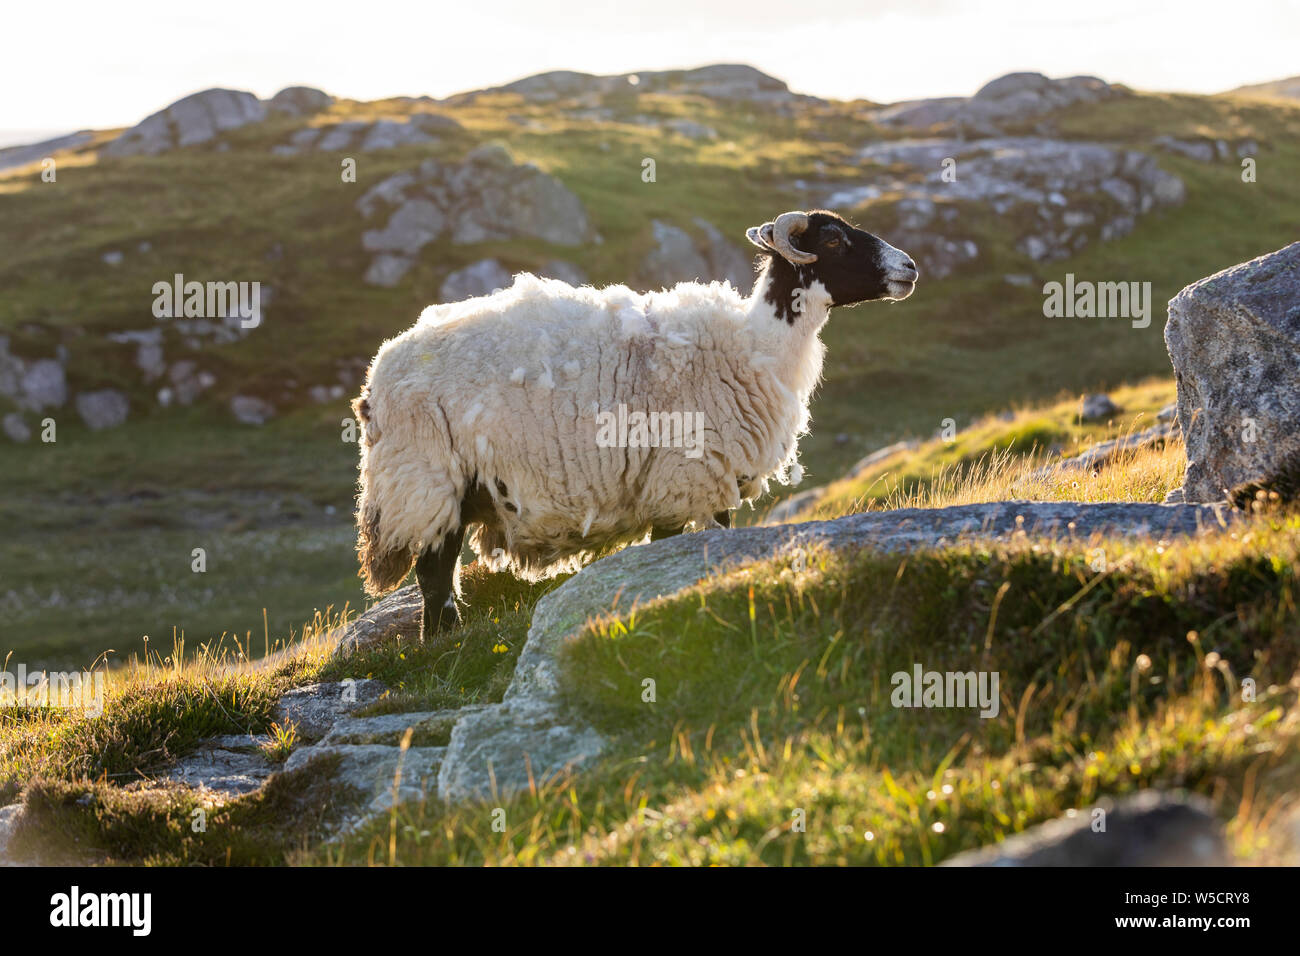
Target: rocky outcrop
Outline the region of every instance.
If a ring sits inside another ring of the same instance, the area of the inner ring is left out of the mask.
[[[305,86],[291,86],[281,90],[266,102],[267,109],[273,112],[295,117],[307,116],[327,109],[334,104],[334,98],[322,90]]]
[[[416,113],[402,121],[384,119],[373,121],[348,121],[304,128],[292,133],[287,142],[271,147],[273,155],[290,156],[308,151],[329,152],[368,152],[436,142],[440,134],[460,129],[460,123],[449,117],[427,113]]]
[[[1028,223],[1015,238],[1018,249],[1035,261],[1063,259],[1079,251],[1095,239],[1112,240],[1133,230],[1139,217],[1159,208],[1179,205],[1186,195],[1183,180],[1165,171],[1144,153],[1093,143],[1029,137],[1000,137],[984,139],[909,139],[871,143],[858,152],[859,159],[868,164],[866,182],[852,187],[841,183],[825,196],[825,206],[843,209],[886,195],[902,196],[896,207],[900,226],[889,238],[914,255],[923,273],[939,278],[978,257],[974,243],[952,235],[960,230],[960,215],[955,200],[985,204],[996,214]]]
[[[165,772],[165,779],[208,793],[221,800],[256,791],[280,766],[267,757],[263,747],[271,741],[266,735],[228,735],[206,740],[192,753],[182,758]]]
[[[743,294],[748,294],[753,284],[754,272],[751,260],[725,239],[718,229],[703,219],[696,218],[693,224],[697,232],[696,237],[676,226],[657,220],[651,222],[653,245],[644,258],[636,278],[639,287],[649,290],[669,288],[680,282],[726,280]]]
[[[1095,77],[1083,76],[1051,79],[1040,73],[1020,72],[1005,75],[986,84],[972,97],[950,97],[897,103],[874,111],[871,115],[876,122],[890,126],[918,129],[938,128],[976,136],[997,135],[1006,127],[1040,119],[1057,110],[1077,104],[1096,102],[1127,94],[1123,88],[1113,86]]]
[[[1212,505],[1086,504],[1067,502],[1002,502],[937,509],[908,509],[860,514],[829,521],[689,534],[623,550],[588,567],[539,601],[512,681],[502,702],[468,715],[454,725],[438,777],[439,791],[445,799],[457,800],[515,791],[582,764],[603,751],[603,739],[569,710],[561,693],[557,656],[559,648],[595,614],[649,600],[688,587],[722,567],[811,545],[896,552],[972,539],[993,540],[1029,535],[1046,539],[1090,540],[1093,535],[1163,537],[1200,534],[1232,520],[1232,512]],[[388,600],[410,602],[414,588],[408,588]]]
[[[123,393],[113,388],[95,391],[78,393],[74,402],[77,413],[85,424],[93,430],[101,430],[120,426],[126,421],[129,411],[129,401]]]
[[[1205,137],[1189,138],[1179,138],[1163,134],[1152,141],[1153,145],[1168,152],[1177,154],[1204,163],[1224,161],[1256,156],[1258,152],[1258,142],[1252,139],[1243,139],[1232,142],[1222,139],[1213,139]]]
[[[236,420],[242,424],[260,426],[275,416],[275,408],[271,403],[255,396],[237,395],[231,397],[229,404],[230,411]]]
[[[1070,472],[1097,472],[1124,456],[1145,448],[1160,446],[1178,434],[1177,422],[1161,422],[1145,430],[1122,435],[1114,439],[1100,442],[1081,453],[1036,470],[1028,475],[1029,481],[1056,476]]]
[[[1183,429],[1188,461],[1183,492],[1186,501],[1219,501],[1230,495],[1240,500],[1262,489],[1273,489],[1289,499],[1300,496],[1300,242],[1235,266],[1189,285],[1170,301],[1164,337],[1175,373],[1178,395],[1178,419]]]
[[[360,680],[319,683],[303,686],[290,691],[282,696],[275,711],[275,718],[282,727],[294,726],[300,739],[314,741],[324,737],[343,716],[378,699],[386,689],[381,681],[366,679]]]
[[[447,163],[428,158],[416,168],[391,175],[370,189],[357,201],[357,208],[366,219],[384,218],[382,226],[365,231],[362,238],[363,248],[376,254],[365,280],[375,285],[395,285],[427,244],[445,238],[457,245],[515,238],[531,238],[571,247],[591,239],[594,233],[581,201],[561,183],[530,164],[516,164],[507,150],[498,146],[484,146],[470,152],[462,163]]]
[[[266,106],[251,93],[224,89],[210,89],[190,95],[151,115],[104,147],[102,151],[105,156],[155,155],[175,148],[203,144],[212,140],[219,134],[266,118]]]
[[[470,298],[490,294],[500,289],[509,287],[513,281],[512,273],[508,270],[495,258],[481,260],[449,274],[440,289],[440,301],[445,303],[461,301]]]
[[[1080,403],[1080,417],[1082,421],[1089,422],[1107,419],[1123,411],[1106,393],[1093,393],[1083,397]]]
[[[1202,798],[1145,791],[1117,802],[1109,800],[1032,828],[989,847],[959,854],[942,862],[943,866],[970,867],[1141,867],[1228,866],[1231,861],[1220,826],[1208,802]]]
[[[90,142],[95,134],[89,131],[80,131],[31,144],[8,147],[0,149],[0,170],[25,166],[53,156],[58,153],[76,149]]]
[[[531,103],[553,103],[574,99],[586,104],[599,103],[604,97],[646,93],[697,96],[726,101],[739,101],[781,110],[795,104],[823,102],[814,97],[792,93],[785,82],[747,65],[739,64],[716,64],[688,70],[648,71],[615,75],[596,75],[566,70],[552,71],[527,77],[502,86],[454,96],[453,102],[466,102],[487,94],[514,93]]]

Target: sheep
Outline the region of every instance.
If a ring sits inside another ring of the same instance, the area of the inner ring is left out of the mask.
[[[358,553],[366,591],[376,597],[399,585],[414,564],[423,599],[422,640],[460,623],[459,559],[465,537],[486,567],[533,581],[578,568],[593,557],[630,542],[680,533],[687,527],[729,527],[732,510],[766,492],[769,480],[798,481],[797,441],[808,429],[810,396],[821,376],[824,347],[818,336],[832,306],[908,298],[920,275],[909,255],[827,211],[788,212],[745,233],[758,250],[756,284],[747,299],[726,283],[682,283],[669,290],[639,294],[620,284],[599,289],[519,274],[510,288],[476,299],[426,307],[415,326],[381,345],[353,408],[359,424]]]

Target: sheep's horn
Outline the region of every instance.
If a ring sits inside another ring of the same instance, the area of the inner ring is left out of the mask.
[[[790,262],[798,264],[806,264],[816,261],[817,255],[798,250],[791,244],[791,237],[806,230],[810,220],[804,212],[788,212],[778,216],[772,226],[771,235],[771,245],[775,251]]]

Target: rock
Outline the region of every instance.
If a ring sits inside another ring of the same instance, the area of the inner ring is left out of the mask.
[[[1138,867],[1225,866],[1231,863],[1221,828],[1207,800],[1197,797],[1144,791],[1116,802],[1107,799],[1097,806],[1104,814],[1105,829],[1093,831],[1094,807],[1034,827],[994,845],[960,854],[942,862],[943,866],[1010,867],[1039,866]]]
[[[75,407],[83,422],[94,431],[121,426],[126,420],[129,412],[129,401],[122,392],[112,389],[105,389],[96,391],[79,393],[75,399]]]
[[[1162,135],[1153,140],[1154,145],[1163,149],[1203,163],[1213,162],[1217,155],[1216,147],[1213,141],[1205,139],[1190,140],[1180,139],[1166,135]]]
[[[898,454],[915,450],[920,446],[920,441],[912,439],[900,441],[872,452],[857,462],[843,477],[847,480],[857,480],[876,467],[881,463]]]
[[[430,143],[434,141],[434,137],[419,127],[409,123],[381,120],[373,124],[367,132],[360,146],[361,151],[370,151],[395,148],[407,145]]]
[[[310,741],[323,738],[343,715],[373,702],[382,696],[387,689],[381,681],[369,679],[312,684],[290,690],[282,696],[275,709],[275,719],[283,727],[294,724],[299,739]]]
[[[352,146],[361,133],[368,128],[369,124],[359,121],[346,121],[326,128],[316,145],[316,149],[328,152],[345,150]]]
[[[209,89],[188,96],[153,114],[108,144],[102,151],[105,156],[155,155],[174,148],[200,144],[210,141],[220,133],[262,120],[266,117],[266,107],[252,93],[222,89]]]
[[[0,424],[5,434],[11,441],[20,443],[27,442],[31,437],[31,430],[20,413],[10,412],[4,416]]]
[[[440,114],[425,112],[411,114],[408,121],[411,125],[427,133],[438,134],[458,131],[463,129],[462,125],[452,117]]]
[[[1175,372],[1178,395],[1178,419],[1182,426],[1188,459],[1184,488],[1187,501],[1217,501],[1253,486],[1272,487],[1290,499],[1300,493],[1300,241],[1198,281],[1184,288],[1169,304],[1165,340]]]
[[[318,89],[305,86],[289,86],[278,92],[265,104],[270,111],[296,117],[307,116],[327,109],[334,104],[334,97]]]
[[[413,747],[403,751],[395,746],[377,745],[334,746],[322,745],[297,749],[285,764],[285,772],[295,771],[322,757],[335,755],[340,761],[330,777],[333,782],[363,794],[368,800],[361,817],[344,826],[344,832],[348,832],[367,817],[387,810],[395,803],[418,800],[435,791],[438,773],[444,757],[445,747]]]
[[[24,370],[24,361],[9,352],[9,340],[7,336],[0,335],[0,396],[8,398],[16,398],[20,392],[21,380]]]
[[[414,261],[407,257],[388,254],[380,254],[373,259],[364,276],[364,281],[368,284],[383,287],[392,287],[396,286],[413,265]]]
[[[1173,402],[1161,408],[1157,414],[1157,421],[1162,422],[1175,422],[1177,415],[1177,402]]]
[[[725,280],[746,295],[753,283],[753,270],[750,260],[724,239],[719,231],[709,223],[698,218],[693,222],[702,235],[698,240],[679,227],[657,220],[652,220],[651,227],[654,244],[642,261],[636,280],[640,287],[648,289],[670,288],[680,282]]]
[[[8,854],[8,845],[18,825],[23,806],[20,802],[0,807],[0,867],[17,865]]]
[[[449,274],[440,289],[440,301],[447,303],[490,294],[500,289],[509,287],[513,282],[513,275],[497,259],[484,259]]]
[[[702,235],[703,245],[702,250],[710,278],[719,278],[728,282],[745,296],[750,292],[755,276],[753,258],[743,253],[734,245],[727,241],[720,231],[706,220],[696,217],[693,222]]]
[[[182,360],[173,364],[168,370],[167,374],[172,386],[168,393],[170,398],[162,404],[169,404],[172,398],[183,405],[191,405],[201,392],[215,384],[215,377],[209,373],[199,370],[193,360]]]
[[[820,103],[815,97],[791,93],[785,83],[750,66],[741,64],[716,64],[688,70],[646,71],[626,74],[601,76],[565,70],[552,71],[524,78],[503,86],[459,95],[454,101],[471,101],[480,96],[505,92],[517,94],[530,103],[550,103],[563,100],[576,100],[592,108],[605,96],[635,93],[700,96],[723,100],[741,100],[785,111],[799,103]]]
[[[554,259],[549,261],[542,266],[538,273],[541,277],[558,279],[576,288],[588,283],[587,275],[578,267],[563,260]]]
[[[1095,421],[1109,418],[1123,410],[1104,392],[1085,395],[1080,404],[1080,416],[1083,421]]]
[[[143,372],[146,382],[150,382],[161,376],[166,371],[166,360],[161,344],[147,343],[139,343],[134,364]]]
[[[581,201],[563,185],[531,165],[515,165],[504,147],[490,144],[473,150],[462,163],[445,163],[429,158],[416,168],[393,174],[366,192],[357,202],[358,210],[368,219],[391,209],[385,227],[365,232],[362,245],[369,251],[411,259],[429,242],[447,235],[455,245],[528,237],[563,245],[577,245],[592,239],[593,232]],[[378,285],[396,285],[411,263],[374,260],[365,281]]]
[[[769,510],[762,523],[766,525],[784,524],[815,506],[826,493],[826,489],[822,486],[797,493],[781,501]]]
[[[121,264],[124,260],[124,255],[121,251],[113,250],[104,253],[101,258],[104,263],[110,266],[115,267]]]
[[[1003,126],[1024,124],[1060,109],[1080,103],[1095,102],[1122,95],[1126,92],[1095,77],[1083,76],[1052,79],[1038,73],[1020,72],[1006,75],[989,82],[970,98],[952,97],[903,102],[877,109],[870,114],[873,121],[891,126],[917,128],[948,127],[966,134],[996,135]]]
[[[494,168],[503,170],[511,168],[514,164],[514,159],[508,148],[501,143],[488,143],[473,149],[466,156],[465,161],[466,165]]]
[[[1029,137],[989,137],[970,140],[947,138],[876,141],[858,151],[869,181],[856,187],[836,186],[825,198],[827,207],[848,207],[892,193],[901,197],[896,206],[901,228],[890,235],[914,255],[924,273],[939,278],[977,259],[979,251],[974,241],[954,238],[950,224],[961,215],[955,202],[985,203],[996,216],[1007,217],[1020,209],[1021,233],[1017,238],[1018,250],[1037,262],[1072,256],[1096,235],[1106,241],[1130,232],[1138,216],[1185,200],[1183,180],[1163,170],[1147,155],[1096,143]],[[950,225],[938,231],[929,224],[937,217]],[[949,168],[956,171],[955,182],[944,179]]]
[[[605,747],[601,736],[565,705],[561,693],[557,655],[564,642],[580,630],[590,616],[676,592],[725,567],[814,545],[857,550],[867,546],[892,553],[933,546],[940,541],[1005,539],[1021,534],[1056,539],[1090,540],[1095,533],[1112,537],[1192,535],[1220,528],[1233,514],[1222,506],[1012,501],[934,509],[905,509],[857,514],[830,521],[700,532],[627,548],[592,564],[538,601],[525,645],[503,701],[467,715],[455,724],[439,774],[439,791],[448,801],[520,792],[597,757]]]
[[[662,128],[694,140],[711,139],[716,139],[718,135],[717,131],[712,127],[682,118],[684,119],[676,119],[663,123]]]
[[[272,418],[276,412],[274,406],[262,399],[253,396],[237,395],[230,398],[229,407],[232,414],[241,424],[256,425],[261,425]]]
[[[1114,439],[1098,443],[1080,454],[1037,469],[1028,476],[1030,481],[1058,476],[1066,472],[1097,472],[1122,456],[1140,449],[1162,445],[1178,432],[1176,423],[1163,422],[1141,432],[1126,434]],[[1173,503],[1173,499],[1166,498],[1166,502]]]
[[[226,798],[253,792],[279,767],[265,757],[256,744],[270,738],[234,737],[234,741],[248,741],[248,745],[240,749],[228,749],[230,738],[220,738],[205,742],[194,752],[179,759],[165,774],[166,779]]]
[[[334,651],[335,657],[345,657],[357,652],[368,650],[386,643],[402,640],[417,644],[421,641],[420,628],[423,600],[417,585],[411,585],[395,591],[373,606],[345,628]]]
[[[368,252],[396,252],[408,256],[413,256],[444,232],[448,221],[441,210],[432,202],[426,199],[412,199],[402,204],[391,217],[384,229],[367,231],[362,238],[362,245]]]
[[[41,359],[26,365],[19,384],[20,393],[18,397],[19,407],[38,412],[47,407],[62,407],[67,401],[68,391],[64,367],[55,359]]]
[[[372,745],[399,746],[407,731],[412,730],[412,746],[445,746],[455,723],[468,714],[482,709],[480,705],[468,705],[460,709],[390,714],[359,718],[344,718],[337,720],[321,742],[321,746]]]
[[[59,152],[75,149],[92,141],[95,135],[92,131],[81,131],[30,144],[0,148],[0,170],[19,167],[38,162]]]

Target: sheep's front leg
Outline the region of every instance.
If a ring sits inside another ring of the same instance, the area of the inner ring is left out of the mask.
[[[724,510],[715,513],[713,517],[715,522],[721,527],[729,530],[732,526],[732,515],[730,510]]]
[[[685,528],[685,524],[676,526],[653,526],[651,530],[651,541],[655,541],[682,534]]]
[[[439,547],[428,547],[420,555],[416,563],[416,576],[423,598],[421,641],[430,642],[441,631],[452,628],[460,623],[460,615],[456,600],[456,582],[460,552],[465,532],[463,528],[444,537]]]

